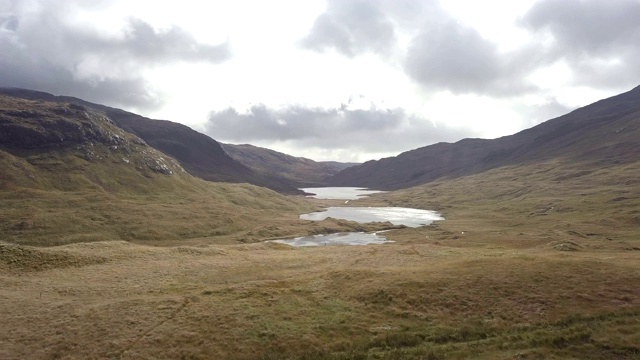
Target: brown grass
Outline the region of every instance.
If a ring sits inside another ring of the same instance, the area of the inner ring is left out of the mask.
[[[300,197],[285,196],[265,188],[244,184],[212,183],[189,176],[173,159],[150,148],[130,141],[126,153],[105,144],[93,143],[90,147],[92,158],[86,158],[87,145],[66,146],[39,149],[0,149],[0,241],[28,245],[51,246],[90,241],[123,240],[162,245],[209,243],[228,244],[247,243],[270,239],[340,231],[373,230],[384,228],[380,226],[366,226],[339,220],[329,220],[319,223],[298,220],[299,214],[320,209],[319,204],[313,204]],[[161,158],[174,172],[170,175],[159,173],[149,168],[144,161],[149,158]],[[106,128],[116,131],[111,123]]]
[[[120,242],[101,242],[42,249],[19,247],[22,251],[41,252],[54,259],[96,259],[68,266],[62,261],[46,267],[3,265],[0,277],[3,321],[0,326],[0,357],[4,359],[101,358],[133,359],[138,358],[240,358],[247,359],[274,358],[513,358],[631,358],[638,354],[640,327],[640,264],[635,253],[603,252],[562,253],[546,249],[531,249],[500,251],[475,248],[453,248],[426,244],[296,249],[274,244],[156,248]]]
[[[273,243],[244,244],[272,238],[353,229],[373,230],[380,227],[333,220],[317,223],[298,220],[297,214],[338,202],[305,200],[247,185],[209,184],[178,173],[171,177],[139,173],[113,166],[115,182],[100,184],[77,174],[107,171],[63,153],[57,157],[22,160],[4,155],[2,165],[13,169],[0,194],[0,315],[0,359],[212,359],[466,359],[634,359],[640,357],[640,222],[640,192],[637,184],[640,162],[598,169],[584,164],[566,164],[561,161],[493,170],[486,173],[376,196],[348,204],[405,206],[440,210],[447,220],[430,227],[395,230],[386,233],[396,244],[370,246],[295,248]],[[141,193],[126,182],[132,180],[154,184]],[[27,176],[37,168],[43,179]]]
[[[637,180],[640,172],[640,162],[597,169],[587,164],[568,163],[558,160],[552,162],[515,167],[502,168],[475,175],[452,180],[444,180],[406,190],[402,190],[360,201],[361,205],[377,204],[400,205],[441,211],[447,220],[435,223],[433,227],[422,229],[409,229],[391,234],[394,239],[406,242],[418,241],[450,246],[478,246],[516,248],[545,246],[552,247],[567,242],[575,251],[583,248],[632,250],[639,246],[640,232],[640,187]],[[585,172],[585,168],[594,170]]]

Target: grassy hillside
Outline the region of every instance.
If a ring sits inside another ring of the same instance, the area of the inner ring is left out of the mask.
[[[541,164],[506,167],[475,175],[374,196],[349,205],[398,205],[440,210],[447,220],[430,227],[395,230],[385,233],[397,243],[384,245],[302,248],[295,249],[282,244],[212,245],[200,239],[197,246],[152,247],[114,241],[41,248],[0,243],[0,311],[5,314],[0,325],[0,358],[49,358],[268,359],[636,359],[640,353],[640,226],[640,195],[636,181],[640,163],[618,164],[587,174],[574,162],[553,161]]]
[[[138,136],[151,146],[178,160],[188,173],[206,180],[218,182],[249,183],[259,186],[267,187],[282,193],[293,194],[303,194],[288,181],[279,178],[266,176],[257,173],[228,156],[217,141],[206,135],[199,133],[184,125],[164,120],[152,120],[139,115],[122,110],[88,102],[77,98],[62,96],[56,96],[47,93],[23,89],[9,88],[0,88],[0,94],[23,99],[79,105],[92,110],[112,120],[117,126],[130,133]]]
[[[328,180],[328,184],[335,186],[361,186],[376,189],[390,190],[406,188],[423,184],[442,178],[456,178],[506,166],[544,162],[556,159],[570,159],[577,162],[593,171],[611,164],[632,162],[640,158],[640,144],[637,140],[640,136],[640,86],[628,92],[597,102],[513,135],[491,140],[483,139],[464,139],[454,143],[440,143],[409,151],[393,157],[367,162],[361,165],[345,169]]]
[[[0,159],[0,300],[0,359],[146,359],[630,359],[640,357],[640,160],[631,156],[623,159],[559,157],[497,167],[488,171],[352,201],[348,205],[391,205],[440,210],[446,219],[428,227],[391,230],[385,233],[394,243],[386,245],[297,248],[275,243],[241,244],[280,236],[375,228],[332,219],[317,224],[298,220],[297,215],[320,205],[340,205],[341,201],[307,200],[248,185],[214,184],[192,178],[169,158],[82,109],[66,105],[41,104],[36,117],[26,103],[10,103],[0,115],[1,134],[22,134],[20,142],[5,136]],[[72,130],[42,132],[42,119]],[[117,149],[109,141],[121,133]]]
[[[420,240],[450,246],[478,246],[500,243],[507,247],[562,246],[558,241],[576,250],[584,248],[602,248],[624,250],[640,249],[640,186],[637,178],[640,173],[640,161],[624,164],[614,164],[596,169],[584,164],[559,159],[535,164],[503,167],[482,173],[451,180],[442,180],[412,188],[389,193],[384,196],[386,204],[441,210],[447,220],[437,225],[435,230],[429,232],[429,238]],[[405,236],[413,237],[408,229]]]
[[[250,185],[211,183],[197,179],[187,174],[175,160],[149,146],[139,138],[122,130],[101,114],[77,105],[24,100],[0,96],[0,203],[0,241],[42,245],[53,245],[85,241],[109,240],[168,241],[212,237],[221,242],[251,241],[281,234],[308,233],[297,219],[298,213],[315,208],[302,200],[283,196],[271,190]],[[279,228],[278,223],[285,220],[286,224]]]

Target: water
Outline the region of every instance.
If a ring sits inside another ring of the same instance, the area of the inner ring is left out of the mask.
[[[300,188],[305,192],[314,194],[316,195],[310,196],[317,199],[331,199],[354,200],[376,193],[380,193],[381,191],[355,187],[321,187],[319,188]]]
[[[434,221],[445,220],[440,214],[434,211],[408,208],[392,207],[329,207],[326,211],[304,214],[299,217],[304,220],[320,221],[329,217],[354,221],[361,223],[376,222],[389,222],[395,225],[404,225],[410,227],[418,227],[428,225]],[[379,233],[372,233],[353,232],[349,233],[342,233],[301,237],[290,239],[272,240],[274,242],[297,246],[351,245],[382,244],[392,242]],[[316,194],[312,197],[319,199],[332,199],[355,200],[381,191],[352,187],[326,187],[322,188],[301,188],[306,192]]]
[[[395,225],[404,225],[410,227],[418,227],[431,224],[434,221],[445,220],[440,214],[434,211],[409,208],[393,207],[330,207],[325,211],[300,215],[300,219],[307,220],[320,221],[330,217],[363,223],[374,222],[390,222]]]
[[[273,240],[272,242],[282,243],[298,247],[308,246],[353,245],[383,244],[393,242],[388,240],[384,236],[377,233],[352,232],[350,233],[340,233],[324,235],[317,235],[301,237],[290,239]]]

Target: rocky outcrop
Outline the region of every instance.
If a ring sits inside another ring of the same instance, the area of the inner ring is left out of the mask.
[[[93,142],[97,142],[116,147],[127,145],[123,133],[109,129],[105,125],[114,124],[106,117],[91,111],[80,105],[68,104],[56,104],[54,108],[25,110],[7,109],[0,109],[0,143],[5,146],[13,148],[32,149],[54,147],[65,147]],[[139,138],[138,143],[145,144]]]
[[[155,172],[170,176],[176,171],[184,171],[178,163],[147,145],[145,141],[135,135],[126,132],[105,115],[99,112],[78,104],[56,103],[41,101],[32,101],[0,96],[0,148],[15,154],[27,152],[44,152],[52,150],[70,151],[87,161],[101,161],[107,158],[116,159],[120,162],[141,168],[145,167]]]

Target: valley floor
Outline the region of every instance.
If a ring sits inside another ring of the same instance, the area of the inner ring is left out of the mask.
[[[0,314],[0,359],[79,359],[102,358],[125,359],[205,359],[218,358],[241,359],[321,358],[336,359],[373,358],[378,359],[519,358],[632,359],[640,356],[640,252],[620,250],[559,251],[552,248],[453,247],[430,244],[394,244],[367,246],[296,248],[275,244],[181,246],[162,248],[112,241],[39,248],[6,244],[0,245]]]

